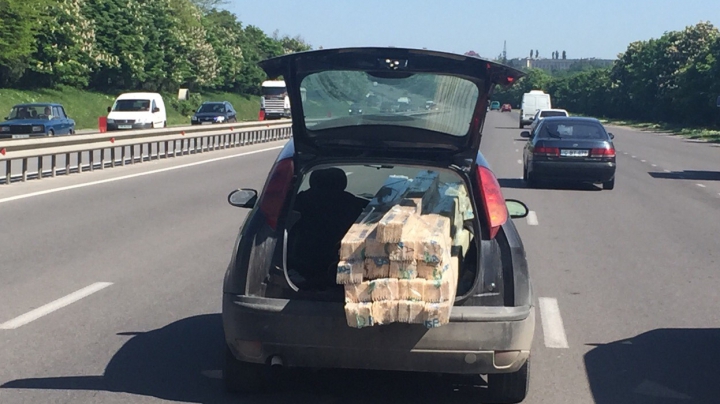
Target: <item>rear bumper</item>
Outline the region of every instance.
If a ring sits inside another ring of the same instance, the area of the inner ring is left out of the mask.
[[[360,329],[351,328],[347,324],[342,303],[330,303],[261,298],[224,294],[222,313],[226,342],[238,360],[265,364],[274,356],[279,356],[287,367],[332,368],[469,374],[503,373],[516,371],[524,364],[530,353],[535,325],[535,307],[457,307],[453,309],[450,324],[429,330],[421,325],[397,323]]]
[[[616,163],[612,162],[570,162],[548,161],[533,161],[531,167],[530,172],[542,179],[548,179],[567,180],[598,183],[612,180],[614,178],[616,169]]]
[[[145,123],[141,124],[135,123],[131,125],[131,128],[119,128],[119,124],[116,123],[108,123],[107,126],[107,130],[109,131],[128,130],[151,129],[154,125],[151,123]],[[126,124],[120,124],[122,126],[126,126]]]

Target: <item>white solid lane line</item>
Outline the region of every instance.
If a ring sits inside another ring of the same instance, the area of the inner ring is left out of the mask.
[[[526,218],[527,222],[527,224],[532,226],[536,226],[539,224],[536,212],[534,211],[529,211],[529,212]]]
[[[544,298],[540,297],[539,302],[545,345],[549,348],[569,348],[558,304],[557,299],[553,298]]]
[[[82,299],[111,285],[113,283],[105,282],[98,282],[79,290],[59,299],[40,307],[4,323],[0,324],[0,329],[9,330],[16,329],[31,322]]]
[[[216,158],[165,168],[138,173],[124,176],[78,184],[70,186],[62,187],[41,191],[20,195],[0,199],[0,204],[17,200],[53,193],[96,185],[118,181],[159,173],[215,162],[274,150],[281,149],[285,145],[268,148]]]

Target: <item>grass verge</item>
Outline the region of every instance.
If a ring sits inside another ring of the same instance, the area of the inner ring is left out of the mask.
[[[115,94],[106,94],[70,88],[62,88],[58,89],[21,90],[7,89],[0,89],[0,119],[4,118],[15,104],[33,102],[54,102],[62,104],[70,117],[76,121],[76,130],[98,129],[98,118],[107,115],[107,107],[111,106],[119,92]],[[199,94],[201,101],[230,101],[238,112],[238,121],[246,121],[257,120],[260,103],[259,97],[230,93],[205,93]],[[163,94],[167,110],[168,125],[190,124],[190,117],[195,106],[189,105],[190,101],[178,101],[175,94]],[[197,103],[198,97],[194,97]]]

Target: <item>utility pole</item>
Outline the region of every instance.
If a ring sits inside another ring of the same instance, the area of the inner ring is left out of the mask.
[[[507,63],[507,53],[506,40],[504,40],[503,53],[503,57],[502,55],[503,61],[503,63]]]

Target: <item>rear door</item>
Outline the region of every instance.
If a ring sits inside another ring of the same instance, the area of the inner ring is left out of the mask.
[[[261,66],[271,78],[283,75],[290,97],[295,147],[298,153],[310,153],[316,155],[361,154],[365,157],[393,156],[400,157],[404,154],[426,153],[469,156],[473,160],[479,148],[489,95],[495,84],[510,85],[523,75],[519,70],[473,57],[429,51],[397,48],[347,48],[295,53],[264,61]],[[431,101],[439,108],[429,110],[411,107],[402,111],[382,108],[382,103],[394,102],[401,98],[410,98],[415,106]],[[348,115],[349,106],[360,103],[372,96],[381,102],[365,107],[362,114]],[[304,100],[301,94],[301,87],[306,90]]]

